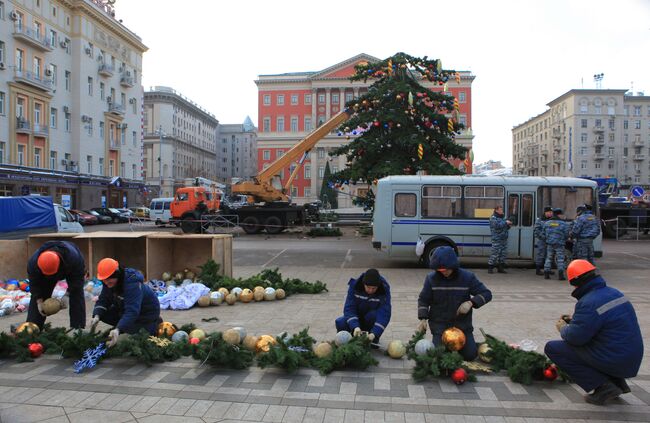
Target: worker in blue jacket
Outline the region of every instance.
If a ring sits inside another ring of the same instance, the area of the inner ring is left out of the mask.
[[[470,272],[464,269],[459,268],[459,262],[455,252],[450,246],[442,246],[435,249],[428,266],[435,271],[428,274],[418,298],[418,317],[420,321],[417,330],[426,332],[427,325],[431,328],[434,345],[442,345],[442,335],[445,330],[455,326],[464,332],[466,339],[465,345],[459,352],[465,360],[471,361],[475,359],[478,351],[473,335],[472,316],[472,310],[479,308],[491,301],[492,297],[491,291]]]
[[[103,283],[102,291],[94,308],[92,324],[96,325],[100,320],[115,327],[109,334],[109,340],[106,344],[110,347],[116,344],[120,333],[136,333],[143,328],[153,335],[155,334],[158,326],[161,321],[159,300],[151,288],[143,283],[143,275],[135,269],[121,267],[117,261],[111,258],[104,258],[98,263],[97,276]]]
[[[573,223],[571,230],[570,237],[575,240],[573,254],[573,258],[578,259],[585,259],[594,265],[594,252],[593,241],[600,233],[600,221],[585,204],[576,208],[577,216]]]
[[[546,355],[575,382],[587,392],[594,391],[585,397],[586,402],[603,406],[607,401],[631,391],[625,380],[637,375],[643,356],[643,340],[634,308],[628,299],[618,290],[607,286],[605,280],[597,274],[595,266],[583,259],[571,261],[567,270],[567,276],[571,285],[575,287],[571,295],[578,300],[572,317],[564,316],[556,324],[562,340],[548,342],[545,347]]]
[[[379,339],[390,322],[391,314],[391,302],[390,287],[387,281],[381,276],[377,270],[370,268],[357,279],[350,279],[347,296],[344,307],[344,315],[335,320],[336,331],[349,331],[355,336],[359,336],[362,331],[369,332],[368,337],[371,341],[373,348],[379,348]]]

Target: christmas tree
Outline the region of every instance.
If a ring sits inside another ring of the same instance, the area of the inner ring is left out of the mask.
[[[353,116],[338,129],[340,134],[360,136],[330,152],[332,156],[346,155],[348,163],[346,168],[332,175],[329,179],[337,184],[362,183],[371,184],[378,179],[390,175],[415,174],[419,172],[434,175],[462,174],[448,160],[465,158],[466,148],[455,142],[455,137],[463,127],[458,120],[458,102],[453,97],[440,92],[435,92],[423,86],[420,82],[427,81],[444,87],[449,80],[460,81],[460,74],[452,70],[443,70],[440,60],[413,57],[403,53],[397,54],[378,63],[359,63],[350,81],[376,79],[366,94],[345,104],[354,112]],[[370,194],[367,198],[356,200],[358,204],[371,208],[375,198]]]
[[[331,209],[337,209],[338,207],[337,194],[332,187],[332,182],[330,181],[331,175],[330,167],[328,161],[325,166],[322,188],[321,186],[320,198],[323,204],[329,204]]]

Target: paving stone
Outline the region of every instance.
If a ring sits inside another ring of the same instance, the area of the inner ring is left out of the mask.
[[[327,408],[325,412],[325,414],[323,422],[326,423],[342,423],[345,417],[345,410],[343,409],[331,408]]]
[[[185,414],[186,416],[195,417],[202,417],[212,405],[213,403],[212,401],[204,400],[200,399],[195,401],[193,405],[189,408]]]
[[[207,418],[218,419],[222,418],[225,413],[228,409],[232,403],[230,402],[214,401],[211,406],[204,414],[202,417],[205,419]]]
[[[307,407],[305,414],[303,418],[303,423],[322,423],[324,419],[326,409],[314,407]]]
[[[134,412],[139,412],[144,413],[148,411],[151,407],[162,398],[158,396],[144,396],[133,406],[131,407],[129,411]]]
[[[249,421],[262,421],[263,418],[268,408],[268,405],[262,404],[251,404],[248,409],[244,415],[242,419]]]
[[[269,406],[264,416],[263,421],[266,422],[281,422],[288,407],[280,405],[269,405]]]

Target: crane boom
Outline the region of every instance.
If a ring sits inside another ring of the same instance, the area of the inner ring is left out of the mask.
[[[280,174],[281,170],[304,155],[304,153],[310,150],[324,137],[333,129],[340,125],[351,117],[352,111],[346,109],[330,119],[293,146],[290,150],[281,157],[277,159],[267,168],[261,171],[253,181],[244,181],[232,186],[232,194],[238,194],[252,196],[256,202],[289,201],[287,194],[275,188],[271,183],[273,176]]]

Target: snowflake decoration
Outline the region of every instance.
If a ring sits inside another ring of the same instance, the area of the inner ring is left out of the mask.
[[[86,368],[90,369],[95,367],[97,363],[101,358],[107,351],[105,343],[101,343],[96,347],[87,349],[84,353],[82,359],[75,362],[73,366],[75,373],[80,373]]]
[[[168,339],[155,337],[156,336],[149,336],[148,340],[153,343],[157,346],[163,348],[164,348],[170,345],[172,343]]]
[[[304,353],[309,351],[309,350],[303,347],[295,346],[289,346],[288,349],[297,352]]]

